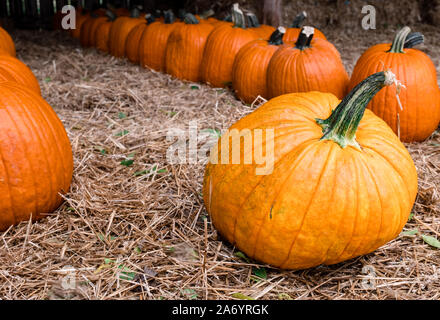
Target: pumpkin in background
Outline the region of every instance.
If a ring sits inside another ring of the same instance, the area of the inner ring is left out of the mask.
[[[423,52],[411,47],[423,42],[423,36],[418,33],[410,34],[410,28],[405,27],[397,33],[392,44],[379,44],[372,47],[362,54],[355,66],[348,88],[352,88],[360,82],[362,78],[381,70],[392,70],[396,76],[405,86],[399,95],[402,109],[396,99],[396,88],[388,88],[380,92],[371,102],[368,107],[377,115],[386,121],[396,134],[405,142],[422,141],[429,137],[437,128],[440,120],[440,93],[438,87],[436,69],[430,58]]]
[[[302,12],[296,16],[290,28],[287,29],[284,37],[283,40],[285,43],[295,42],[298,38],[301,31],[301,28],[303,23],[307,16],[307,13],[304,11]],[[314,37],[317,38],[322,38],[320,39],[328,40],[327,39],[323,33],[319,30],[315,28],[314,31]]]
[[[136,63],[140,62],[139,49],[142,37],[144,33],[148,28],[150,24],[155,22],[155,18],[150,14],[145,14],[145,23],[138,25],[131,30],[127,37],[126,43],[125,54],[129,61]]]
[[[273,56],[268,66],[267,73],[268,97],[270,98],[289,93],[299,92],[318,91],[332,93],[341,99],[346,92],[349,79],[348,75],[344,67],[337,49],[328,41],[318,38],[313,38],[314,27],[304,27],[295,45],[288,44],[281,46]]]
[[[165,56],[165,64],[167,73],[177,78],[190,81],[196,82],[200,81],[200,70],[203,54],[208,36],[214,28],[210,23],[200,23],[193,14],[188,13],[185,17],[184,22],[172,31],[168,39]]]
[[[16,56],[15,45],[11,37],[7,31],[1,27],[0,28],[0,54],[6,54],[14,57]]]
[[[335,264],[373,251],[398,236],[407,221],[417,194],[417,171],[409,153],[386,123],[369,110],[365,110],[369,100],[385,85],[392,85],[395,78],[391,72],[387,71],[374,74],[364,81],[340,102],[334,94],[317,92],[299,93],[284,95],[271,100],[234,124],[213,149],[205,173],[203,189],[204,203],[214,225],[221,235],[249,257],[282,269],[304,269],[323,264]],[[245,162],[253,150],[258,150],[255,159]],[[244,141],[258,141],[253,145],[244,146]],[[234,153],[236,149],[236,164],[230,164]],[[266,163],[261,156],[262,149],[266,150]]]
[[[273,33],[274,31],[275,33],[276,28],[272,26],[261,24],[259,22],[257,16],[253,13],[249,12],[245,14],[247,15],[246,16],[248,28],[253,28],[260,36],[263,40],[268,40]]]
[[[70,32],[71,36],[76,39],[80,39],[81,31],[82,24],[86,22],[90,17],[90,13],[86,10],[76,11],[76,22],[75,29],[71,29]]]
[[[267,75],[267,68],[272,57],[279,47],[279,46],[283,44],[282,39],[286,29],[280,26],[271,36],[269,41],[263,40],[255,40],[245,45],[237,54],[233,67],[232,84],[237,97],[246,103],[252,103],[259,95],[266,99],[267,96],[267,85],[266,81]]]
[[[92,42],[94,42],[97,49],[103,52],[109,52],[109,44],[110,30],[113,23],[117,18],[117,17],[111,10],[107,11],[107,20],[97,26]]]
[[[109,51],[113,56],[118,57],[124,57],[125,53],[125,46],[126,40],[130,31],[138,25],[143,24],[145,20],[139,18],[140,11],[136,8],[132,10],[130,17],[119,17],[115,20],[111,26],[109,36]]]
[[[98,15],[94,13],[92,13],[88,19],[82,24],[80,34],[80,42],[81,46],[85,48],[94,46],[96,45],[95,36],[96,29],[100,26],[99,25],[107,21],[108,18],[104,16],[104,17]]]
[[[173,12],[171,10],[164,12],[164,22],[155,22],[149,25],[143,34],[139,44],[139,52],[140,66],[150,68],[156,71],[165,71],[165,56],[168,38],[175,28],[182,24],[179,22],[175,22],[175,17]]]
[[[248,43],[261,37],[261,35],[252,28],[246,28],[246,22],[242,11],[235,4],[232,11],[234,23],[233,25],[224,24],[217,27],[211,34],[208,39],[202,62],[201,75],[202,81],[210,84],[215,87],[225,87],[232,83],[232,70],[235,57],[239,50]]]
[[[16,58],[14,57],[4,55],[0,55],[0,82],[4,81],[8,81],[15,82],[24,86],[28,88],[37,94],[41,95],[40,87],[38,81],[33,73],[28,66]]]
[[[10,226],[22,221],[27,221],[32,215],[32,220],[40,219],[47,213],[51,213],[59,207],[63,200],[60,194],[68,192],[72,177],[73,165],[72,151],[69,140],[63,125],[51,107],[37,94],[21,85],[11,82],[0,82],[0,129],[2,133],[0,137],[0,152],[2,156],[0,162],[0,231],[4,231]]]

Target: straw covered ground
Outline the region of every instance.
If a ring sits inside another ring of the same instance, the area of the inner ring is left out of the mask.
[[[31,67],[40,81],[44,97],[54,108],[63,122],[70,137],[74,154],[75,168],[73,183],[65,203],[57,212],[34,224],[23,223],[0,234],[0,299],[235,299],[247,297],[258,299],[440,299],[440,251],[423,240],[422,235],[440,239],[440,134],[436,133],[425,143],[408,145],[419,172],[419,193],[412,217],[399,237],[371,254],[333,266],[323,266],[303,271],[282,271],[247,260],[217,235],[204,208],[201,195],[204,163],[170,165],[166,157],[167,148],[175,142],[167,140],[167,133],[171,127],[188,131],[190,120],[196,120],[200,132],[215,133],[226,129],[235,121],[254,109],[235,99],[231,92],[176,80],[166,75],[145,70],[124,60],[119,60],[91,49],[85,50],[63,33],[19,31],[13,33],[19,57]],[[349,72],[362,51],[375,42],[392,40],[394,28],[358,34],[330,29],[326,34],[340,51]],[[416,26],[413,30],[424,31],[427,41],[422,49],[432,57],[439,68],[440,46],[433,43],[439,32],[428,26]]]

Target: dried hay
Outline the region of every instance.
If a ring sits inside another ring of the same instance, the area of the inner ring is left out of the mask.
[[[19,31],[15,35],[19,57],[29,64],[41,82],[43,94],[61,118],[71,139],[75,160],[75,172],[71,191],[66,197],[66,203],[55,213],[35,224],[23,223],[0,234],[0,298],[5,299],[233,299],[236,292],[258,299],[440,299],[440,251],[423,242],[419,235],[401,236],[371,254],[332,266],[323,266],[303,271],[282,271],[265,266],[267,277],[260,280],[254,276],[259,265],[239,257],[233,247],[220,239],[206,214],[201,195],[204,165],[169,165],[166,159],[166,151],[172,142],[166,140],[166,133],[171,126],[187,130],[189,121],[197,118],[199,129],[224,129],[253,109],[236,100],[229,91],[178,81],[166,75],[145,70],[129,63],[91,50],[83,50],[65,35],[57,33]],[[404,230],[418,229],[420,233],[440,238],[439,194],[440,178],[440,136],[437,132],[427,142],[408,145],[417,166],[420,180],[420,191],[412,218]],[[335,40],[350,71],[361,50],[379,39],[367,34],[362,38],[347,34],[340,38],[340,30],[329,31],[329,38]],[[438,66],[440,49],[433,45],[434,36],[429,44]],[[369,285],[370,265],[376,274],[372,289]],[[388,29],[382,39],[391,39],[393,32]],[[134,160],[128,168],[120,163],[125,160]]]

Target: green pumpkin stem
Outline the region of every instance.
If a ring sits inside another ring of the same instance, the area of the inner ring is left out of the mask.
[[[199,24],[199,20],[192,14],[191,13],[187,13],[184,18],[184,22],[187,24]]]
[[[260,27],[260,25],[259,21],[257,17],[254,13],[246,13],[247,25],[252,28],[256,28]]]
[[[295,44],[295,48],[300,49],[298,50],[303,50],[310,47],[311,46],[311,42],[313,38],[314,34],[314,28],[309,26],[306,26],[302,28],[299,36],[296,43]]]
[[[154,22],[155,22],[155,17],[149,13],[145,15],[145,19],[147,24],[148,25]]]
[[[238,28],[242,28],[245,29],[246,27],[246,20],[242,11],[239,7],[238,3],[236,3],[233,5],[232,12],[232,21],[234,25],[234,27]]]
[[[140,16],[140,12],[139,8],[135,7],[130,11],[130,17],[133,18],[138,18]]]
[[[206,19],[215,15],[215,11],[211,9],[210,9],[206,11],[204,11],[204,12],[200,14],[200,16],[202,19]]]
[[[396,82],[395,75],[390,71],[381,71],[370,76],[357,85],[340,103],[332,113],[328,119],[316,119],[317,123],[323,128],[323,135],[321,140],[333,140],[343,148],[347,146],[352,146],[360,150],[360,147],[356,140],[356,132],[368,104],[379,91],[385,86],[391,85]]]
[[[283,27],[278,27],[277,30],[276,30],[272,33],[268,42],[271,45],[282,45],[283,43],[283,37],[286,31],[287,30]]]
[[[105,14],[109,21],[113,21],[116,20],[117,16],[116,15],[113,11],[109,10],[108,11],[107,9]]]
[[[176,18],[172,10],[168,10],[164,12],[164,23],[167,24],[171,24],[175,22]]]
[[[404,48],[411,48],[424,42],[424,35],[419,32],[413,32],[415,33],[410,33],[406,39],[404,46]]]
[[[404,53],[404,48],[405,42],[407,38],[411,31],[412,30],[408,27],[406,26],[397,32],[390,49],[389,52],[394,53]]]
[[[302,25],[307,16],[307,13],[304,11],[303,11],[295,17],[292,23],[291,28],[301,28]]]

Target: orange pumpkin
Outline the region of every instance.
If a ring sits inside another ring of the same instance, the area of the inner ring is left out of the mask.
[[[279,47],[279,46],[283,44],[282,39],[286,29],[280,26],[271,36],[269,41],[263,40],[255,40],[245,45],[238,53],[235,59],[233,68],[232,81],[233,87],[237,97],[246,103],[252,103],[259,95],[267,99],[267,85],[266,81],[267,75],[267,68],[272,57]]]
[[[149,25],[155,21],[154,17],[150,14],[147,14],[145,17],[146,22],[144,24],[140,24],[133,28],[127,36],[125,54],[128,59],[129,60],[134,63],[140,62],[139,49],[141,42],[142,37],[146,30],[148,29]]]
[[[6,54],[15,57],[16,55],[15,46],[13,41],[11,37],[8,32],[1,27],[0,28],[0,54]]]
[[[97,49],[103,52],[109,52],[109,44],[110,30],[113,23],[117,18],[117,17],[112,11],[108,11],[107,14],[107,21],[104,22],[98,25],[94,34],[94,36],[92,42],[94,42]]]
[[[94,42],[94,32],[95,34],[97,28],[100,24],[105,22],[108,19],[105,17],[101,17],[93,13],[92,13],[88,19],[82,24],[80,34],[80,42],[81,46],[85,48],[90,47],[94,45],[93,40]]]
[[[80,39],[81,31],[82,24],[86,22],[90,17],[90,13],[86,10],[76,11],[76,21],[75,28],[70,30],[70,33],[72,37],[76,39]]]
[[[139,45],[139,51],[140,65],[158,71],[165,71],[165,56],[168,39],[170,35],[176,27],[181,26],[181,23],[175,21],[175,17],[172,11],[166,11],[164,14],[164,22],[155,22],[149,25],[149,26],[142,35]]]
[[[200,70],[203,54],[208,36],[214,28],[210,23],[201,23],[191,14],[186,14],[183,24],[173,30],[168,39],[165,57],[166,72],[174,77],[185,80],[196,82],[200,81]]]
[[[246,22],[242,11],[236,6],[233,7],[233,16],[234,24],[230,25],[226,24],[218,26],[211,34],[208,39],[202,62],[201,77],[203,81],[210,84],[215,87],[225,87],[232,83],[232,78],[233,66],[236,55],[241,48],[248,43],[261,37],[261,35],[252,28],[246,28]]]
[[[379,44],[372,47],[362,54],[355,66],[348,88],[352,88],[360,82],[362,78],[380,70],[392,70],[396,76],[405,86],[400,95],[401,107],[396,100],[396,88],[388,88],[380,92],[371,102],[368,107],[377,115],[386,121],[396,134],[400,135],[401,140],[405,142],[422,141],[429,137],[437,129],[440,119],[440,93],[438,87],[436,69],[430,58],[423,52],[411,47],[423,41],[423,36],[415,34],[409,37],[410,28],[404,27],[397,34],[392,44]]]
[[[29,67],[19,60],[14,57],[4,55],[0,55],[0,81],[10,81],[15,82],[24,86],[30,89],[36,93],[36,94],[41,95],[40,87],[38,81],[33,73],[29,68]]]
[[[125,53],[125,46],[126,40],[130,31],[138,25],[143,24],[144,20],[139,18],[140,11],[136,7],[131,13],[130,17],[119,17],[115,20],[111,26],[109,36],[109,51],[113,56],[118,57],[124,57]]]
[[[302,12],[296,16],[290,28],[287,29],[284,37],[283,40],[285,43],[296,42],[298,38],[301,31],[301,29],[303,22],[307,16],[307,13],[304,11]],[[316,38],[320,38],[326,40],[328,40],[327,39],[323,33],[319,30],[315,28],[314,33],[314,37]]]
[[[382,87],[393,83],[394,75],[388,71],[374,74],[360,84],[341,102],[334,94],[317,92],[297,93],[280,96],[271,100],[233,125],[221,138],[211,152],[210,162],[206,168],[203,187],[203,194],[205,205],[214,225],[221,235],[249,257],[282,269],[304,269],[323,264],[335,264],[373,251],[398,236],[407,221],[417,194],[417,172],[410,155],[397,137],[384,121],[365,108],[369,101]],[[265,149],[265,159],[261,156]]]
[[[259,23],[258,19],[254,13],[249,12],[245,14],[247,19],[248,24],[248,28],[253,28],[253,30],[257,32],[263,40],[268,40],[273,33],[276,29],[275,27],[267,25],[263,25]]]
[[[68,192],[72,177],[73,161],[70,143],[63,125],[51,107],[37,94],[21,85],[11,82],[0,82],[0,129],[2,133],[0,140],[0,152],[2,156],[0,162],[0,231],[4,231],[9,227],[21,221],[27,221],[32,216],[33,221],[41,218],[57,209],[63,200],[61,195]]]
[[[313,38],[314,27],[304,27],[301,32],[300,36],[294,46],[290,45],[281,46],[273,56],[269,64],[267,71],[268,97],[270,98],[289,93],[314,91],[329,92],[341,98],[345,95],[349,79],[348,75],[344,67],[339,54],[335,47],[328,41],[318,38]]]

